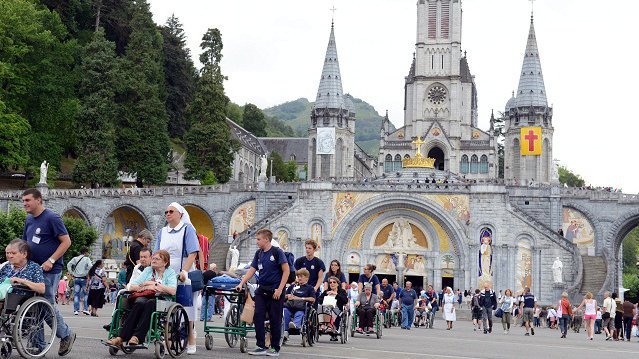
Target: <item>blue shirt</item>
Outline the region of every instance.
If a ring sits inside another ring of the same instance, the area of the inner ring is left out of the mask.
[[[410,288],[412,289],[405,289],[401,292],[400,297],[400,302],[404,305],[414,305],[415,301],[418,297],[417,294],[414,289]]]
[[[304,268],[308,270],[310,274],[308,282],[309,285],[314,287],[317,283],[319,278],[319,271],[326,271],[326,268],[322,260],[314,256],[313,259],[309,260],[304,256],[297,259],[294,263],[295,270],[300,270],[298,269]]]
[[[282,279],[283,273],[282,268],[282,264],[288,263],[286,256],[282,249],[272,246],[268,251],[258,250],[255,254],[252,262],[251,267],[259,271],[259,277],[258,284],[264,289],[273,290],[278,288]]]
[[[402,288],[398,286],[398,287],[396,290],[395,288],[396,298],[400,298],[399,297],[402,291]]]
[[[382,293],[383,299],[388,300],[392,295],[394,291],[393,287],[389,284],[385,287],[382,285],[380,288]]]
[[[165,269],[165,270],[162,276],[161,283],[163,285],[175,288],[177,288],[177,275],[175,271],[170,267]],[[140,285],[140,284],[151,280],[155,280],[153,268],[149,266],[144,269],[140,276],[132,280],[130,284]]]
[[[68,234],[67,230],[60,216],[49,209],[45,209],[39,216],[28,215],[26,219],[22,239],[27,241],[31,249],[31,260],[37,264],[41,265],[50,258],[60,245],[59,237]],[[53,265],[52,269],[47,273],[56,274],[62,272],[63,264],[63,255]]]
[[[361,274],[359,277],[358,282],[364,284],[369,282],[372,284],[373,288],[373,292],[376,293],[376,286],[380,284],[380,282],[376,275],[372,274],[371,278],[366,277],[366,275],[365,274]]]
[[[297,297],[302,298],[306,298],[311,297],[315,298],[315,292],[314,287],[310,285],[307,283],[308,284],[296,286],[294,285],[289,286],[288,291],[287,289],[287,294],[292,294]]]
[[[40,265],[30,260],[29,260],[24,268],[16,271],[11,263],[7,263],[0,271],[0,283],[5,281],[5,279],[10,278],[19,278],[24,279],[30,281],[34,283],[44,283],[43,271]]]
[[[346,280],[345,274],[342,272],[341,272],[338,279],[339,279],[340,283],[348,283]],[[323,282],[328,282],[329,278],[332,276],[330,272],[326,272],[324,276],[324,278]]]

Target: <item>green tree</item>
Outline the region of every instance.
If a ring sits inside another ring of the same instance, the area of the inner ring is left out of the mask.
[[[572,172],[565,167],[561,165],[558,169],[559,179],[560,183],[569,187],[581,187],[585,186],[585,180],[580,176]]]
[[[498,169],[498,178],[504,178],[504,163],[505,153],[504,149],[505,131],[504,132],[505,124],[505,116],[503,112],[498,112],[498,116],[496,119],[494,116],[494,112],[491,116],[491,127],[493,131],[493,135],[496,137],[497,143]]]
[[[639,270],[637,266],[639,250],[639,227],[636,227],[624,238],[622,248],[623,272],[624,273],[639,275]]]
[[[12,207],[6,212],[0,211],[0,247],[4,248],[12,240],[18,238],[22,238],[24,224],[26,217],[26,213],[22,208]]]
[[[253,104],[249,104],[244,105],[243,117],[243,128],[250,132],[255,136],[258,137],[267,137],[266,126],[267,124],[263,113],[258,107]]]
[[[74,68],[79,47],[76,40],[70,38],[58,15],[32,1],[24,0],[2,0],[0,4],[0,88],[0,99],[4,104],[3,114],[15,114],[27,120],[31,128],[28,143],[28,153],[21,154],[28,158],[29,167],[37,166],[45,159],[58,168],[64,151],[71,152],[74,146],[73,123],[78,105],[75,92],[78,76]]]
[[[219,62],[222,57],[222,42],[221,35],[218,29],[209,29],[203,37],[201,45],[203,52],[199,58],[203,65],[194,98],[189,109],[189,116],[191,127],[185,138],[185,143],[187,151],[184,164],[187,171],[185,178],[203,181],[213,173],[215,179],[221,183],[225,183],[230,180],[232,173],[231,164],[234,158],[233,152],[239,150],[239,143],[231,139],[230,129],[226,121],[226,111],[229,100],[224,91],[223,82],[225,78],[221,73]]]
[[[28,162],[28,142],[30,127],[28,121],[19,115],[14,113],[7,113],[5,104],[0,100],[0,171],[8,171],[10,168],[16,170],[25,166]]]
[[[295,160],[291,160],[287,162],[286,161],[285,167],[286,165],[286,175],[285,182],[288,182],[299,181],[299,179],[297,176],[297,164]]]
[[[227,103],[226,115],[227,117],[236,123],[241,126],[243,126],[242,115],[243,115],[243,111],[242,107],[232,102]]]
[[[64,255],[65,264],[72,258],[80,254],[81,249],[85,247],[90,249],[92,245],[97,241],[98,235],[94,228],[90,226],[83,220],[78,218],[68,217],[64,216],[63,220],[72,242],[71,246]]]
[[[166,87],[166,110],[168,118],[168,130],[171,138],[182,138],[188,129],[188,120],[186,114],[187,105],[192,101],[195,88],[196,74],[196,70],[190,56],[190,53],[186,45],[186,37],[182,25],[174,14],[166,22],[165,26],[159,27],[163,37],[164,70]]]
[[[171,152],[167,126],[167,118],[164,103],[164,79],[162,47],[162,36],[154,24],[148,2],[141,0],[134,3],[134,13],[131,23],[132,30],[122,65],[123,88],[116,98],[120,102],[116,138],[116,151],[120,170],[136,176],[137,185],[141,187],[146,184],[156,185],[165,183],[166,181]]]
[[[629,298],[634,304],[639,297],[639,278],[637,274],[631,273],[622,273],[622,283],[623,287],[629,289],[625,294],[624,293],[625,298]]]
[[[103,29],[99,29],[94,35],[94,39],[86,46],[82,62],[82,69],[83,79],[80,85],[80,95],[81,105],[77,121],[78,156],[73,173],[73,178],[76,183],[87,183],[94,187],[97,183],[106,186],[113,186],[118,180],[118,166],[115,154],[115,94],[117,63],[114,50],[115,44],[105,39]]]
[[[279,153],[273,150],[268,157],[267,176],[275,176],[277,181],[286,181],[288,177],[287,167]]]

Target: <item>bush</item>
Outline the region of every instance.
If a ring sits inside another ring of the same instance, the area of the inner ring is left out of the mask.
[[[639,278],[637,275],[633,274],[624,273],[622,277],[622,283],[623,287],[628,289],[624,296],[624,298],[631,300],[634,304],[639,296]]]
[[[90,248],[97,239],[98,235],[96,231],[85,223],[82,219],[67,217],[62,217],[71,238],[72,242],[71,246],[64,255],[65,262],[70,260],[71,258],[80,254],[80,248],[85,247]],[[18,208],[12,208],[7,212],[0,212],[0,248],[5,248],[10,241],[16,238],[22,238],[26,216],[26,212]],[[0,256],[4,259],[4,251],[1,251]]]

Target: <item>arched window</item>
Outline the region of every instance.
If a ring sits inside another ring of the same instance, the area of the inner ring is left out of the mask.
[[[397,171],[401,169],[402,167],[402,159],[401,155],[397,154],[396,156],[395,154],[394,171]]]
[[[404,157],[404,159],[409,159],[410,157],[410,155],[409,154],[405,154]]]
[[[461,160],[460,171],[463,174],[467,174],[469,171],[469,159],[467,155],[463,155]]]
[[[480,161],[479,172],[484,174],[488,173],[488,166],[489,168],[488,162],[488,158],[486,155],[482,155]]]
[[[518,137],[513,140],[512,154],[513,158],[512,171],[512,178],[518,181],[522,181],[521,170],[521,160],[520,147],[520,143]]]
[[[479,165],[478,158],[476,155],[472,155],[470,165],[470,173],[476,174],[477,172],[478,174],[478,169]]]
[[[384,167],[384,172],[388,173],[393,171],[393,159],[392,155],[388,154],[385,156]]]

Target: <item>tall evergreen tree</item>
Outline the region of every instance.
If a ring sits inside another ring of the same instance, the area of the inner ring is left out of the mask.
[[[138,0],[133,6],[134,12],[131,24],[132,29],[123,63],[124,82],[122,91],[118,94],[119,110],[116,139],[116,151],[120,171],[136,175],[138,187],[147,184],[162,184],[166,182],[170,153],[170,146],[167,128],[167,118],[163,101],[164,93],[164,76],[162,64],[162,37],[154,23],[146,0]]]
[[[177,137],[182,138],[188,128],[188,123],[186,115],[186,110],[188,105],[192,100],[195,88],[196,70],[190,56],[189,50],[186,46],[186,38],[182,25],[176,16],[172,15],[160,29],[163,36],[163,49],[164,59],[163,63],[164,67],[166,88],[166,110],[168,118],[168,128],[169,134],[172,138]]]
[[[189,115],[191,126],[185,138],[187,152],[185,160],[185,166],[187,170],[185,177],[189,179],[208,180],[212,172],[218,182],[224,183],[231,179],[232,173],[233,152],[239,149],[239,143],[231,140],[230,129],[226,122],[225,115],[229,98],[225,95],[223,82],[225,78],[221,72],[220,65],[222,46],[221,34],[218,29],[209,29],[203,37],[201,45],[203,52],[199,59],[203,65],[194,98],[189,110]]]
[[[75,89],[78,79],[77,73],[74,69],[75,61],[79,48],[76,41],[70,38],[58,15],[32,1],[24,0],[1,0],[0,5],[0,70],[0,99],[4,104],[3,114],[14,114],[28,121],[31,128],[28,143],[28,153],[23,153],[28,159],[28,168],[38,166],[43,160],[47,160],[55,167],[59,168],[60,159],[65,151],[69,152],[73,146],[73,122],[78,106]]]
[[[97,184],[108,186],[114,185],[118,179],[117,163],[115,155],[115,105],[116,67],[115,44],[105,39],[103,29],[99,29],[94,35],[94,39],[85,48],[81,69],[83,77],[79,90],[81,106],[77,120],[78,155],[73,174],[73,178],[76,183],[89,183],[93,188]]]
[[[267,137],[266,126],[267,124],[263,112],[255,105],[249,103],[244,106],[243,119],[243,127],[257,137]]]

